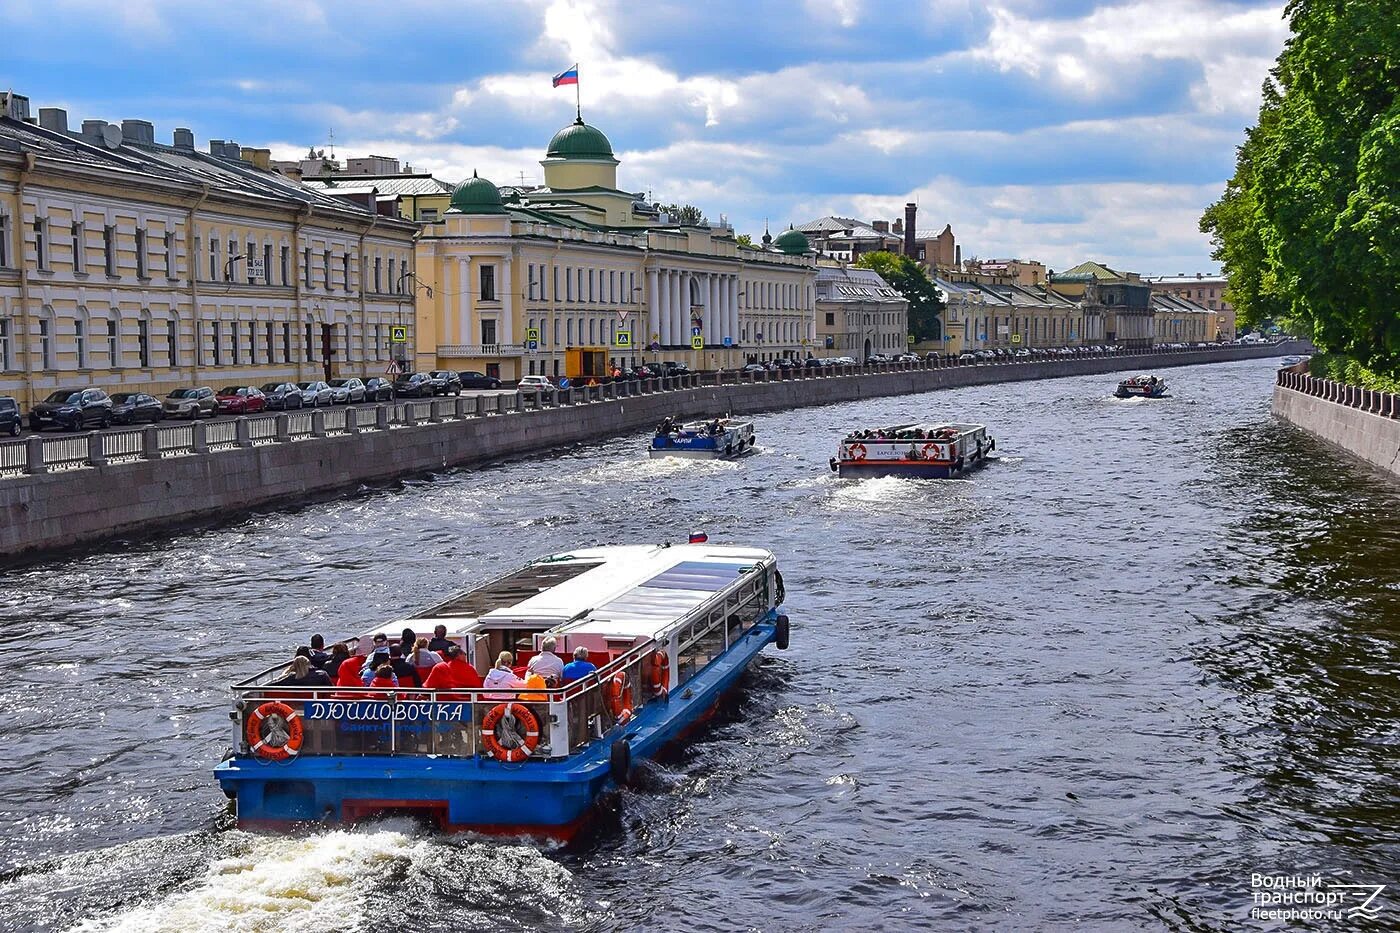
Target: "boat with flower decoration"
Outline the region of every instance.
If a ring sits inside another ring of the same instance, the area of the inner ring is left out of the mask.
[[[837,456],[830,459],[829,467],[843,477],[908,476],[922,478],[949,478],[958,476],[983,466],[996,446],[984,425],[957,423],[920,424],[916,423],[853,431],[841,440]]]
[[[547,557],[381,629],[446,638],[444,656],[461,657],[482,675],[505,650],[524,666],[552,640],[560,658],[584,655],[597,669],[575,680],[531,685],[422,689],[407,687],[287,687],[283,662],[233,686],[235,746],[214,771],[243,828],[283,830],[304,824],[353,822],[385,814],[413,814],[444,830],[537,835],[566,841],[586,825],[601,794],[628,781],[635,761],[654,756],[705,719],[768,643],[787,648],[789,619],[780,613],[784,587],[773,554],[757,547],[713,545],[699,534],[688,545],[600,546]],[[346,640],[353,671],[370,643],[369,635]]]

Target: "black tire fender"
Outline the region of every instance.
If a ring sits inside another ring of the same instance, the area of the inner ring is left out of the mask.
[[[621,738],[614,741],[610,747],[609,766],[609,775],[617,785],[624,786],[630,783],[632,759],[630,745],[626,739]]]
[[[787,650],[790,638],[790,624],[788,615],[779,615],[776,622],[775,645],[780,650]]]

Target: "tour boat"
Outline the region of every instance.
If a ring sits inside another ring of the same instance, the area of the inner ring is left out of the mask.
[[[649,452],[652,458],[676,457],[698,459],[733,459],[753,451],[756,440],[752,422],[723,418],[685,423],[668,418],[657,427]]]
[[[525,834],[567,841],[586,825],[600,794],[627,782],[634,761],[652,757],[706,718],[767,643],[788,647],[788,618],[778,613],[785,594],[773,553],[758,548],[712,545],[698,534],[686,545],[636,545],[587,548],[550,556],[405,619],[376,628],[396,640],[406,627],[426,638],[445,625],[448,655],[462,654],[478,673],[487,673],[501,651],[514,650],[514,663],[524,665],[553,637],[557,656],[567,662],[583,647],[597,672],[558,685],[478,688],[291,687],[277,684],[286,662],[233,686],[236,745],[214,771],[243,828],[282,830],[313,823],[350,823],[379,815],[408,814],[441,828],[497,835]],[[369,634],[348,641],[354,657],[372,642]]]
[[[1155,376],[1134,376],[1119,383],[1115,394],[1116,398],[1161,398],[1166,395],[1167,385],[1165,381]]]
[[[950,478],[983,465],[995,447],[995,440],[988,437],[985,426],[976,424],[949,423],[945,424],[907,424],[853,432],[841,441],[838,457],[830,459],[830,468],[841,476],[872,477],[897,475],[924,478]]]

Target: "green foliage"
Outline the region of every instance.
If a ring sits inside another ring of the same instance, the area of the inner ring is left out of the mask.
[[[1335,354],[1318,354],[1313,356],[1309,362],[1309,373],[1316,377],[1330,379],[1352,385],[1400,394],[1400,379],[1395,376],[1377,373],[1347,357]]]
[[[703,212],[697,207],[693,205],[663,204],[659,203],[652,205],[669,216],[670,223],[685,226],[700,226],[704,221]]]
[[[1355,360],[1363,373],[1400,373],[1400,25],[1392,3],[1381,0],[1292,0],[1286,8],[1292,33],[1266,87],[1259,120],[1239,149],[1236,170],[1221,198],[1206,211],[1200,225],[1215,241],[1215,254],[1231,279],[1227,294],[1245,325],[1272,318],[1295,332],[1311,336],[1319,347]]]
[[[918,341],[943,339],[941,319],[945,306],[936,287],[920,265],[909,257],[885,251],[862,254],[853,265],[873,270],[909,302],[908,331]]]
[[[741,247],[754,248],[754,244],[750,235],[746,234],[740,234],[735,237],[736,241]]]

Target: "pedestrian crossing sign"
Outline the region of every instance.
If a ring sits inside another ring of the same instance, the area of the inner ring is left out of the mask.
[[[407,326],[395,325],[390,327],[390,339],[392,343],[407,343]]]
[[[692,336],[691,341],[692,350],[704,350],[705,345],[703,336],[696,335],[698,336]]]
[[[531,341],[538,342],[540,339],[540,329],[537,327],[528,327],[526,337],[527,341]]]
[[[614,347],[620,349],[630,349],[632,346],[632,334],[630,330],[619,330],[615,333],[614,340]]]

